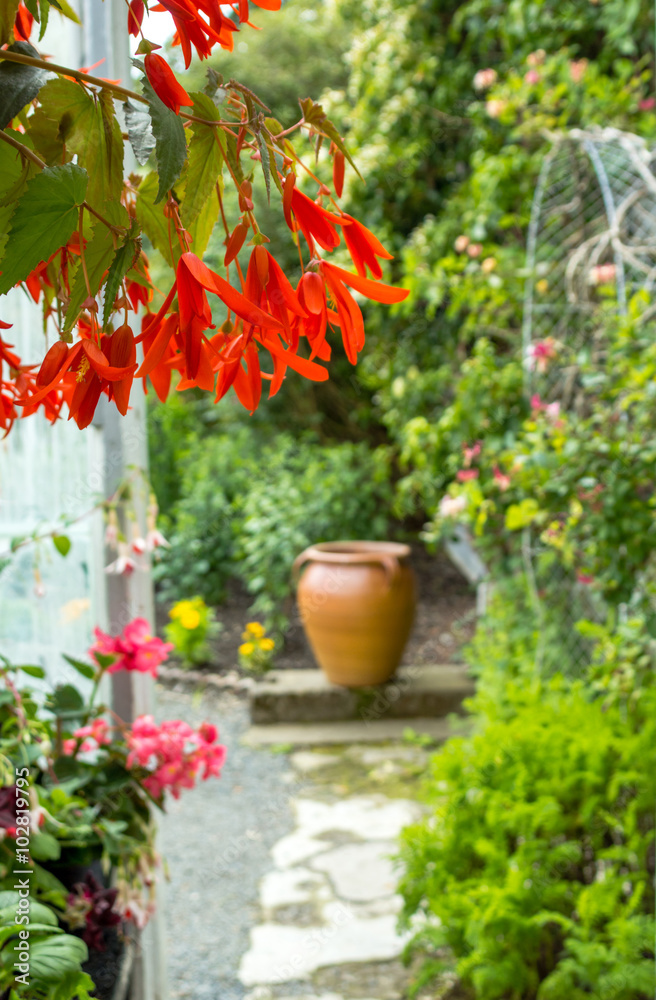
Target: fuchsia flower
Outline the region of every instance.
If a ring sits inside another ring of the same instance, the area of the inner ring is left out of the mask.
[[[488,89],[490,87],[497,81],[497,73],[492,67],[478,71],[473,78],[473,85],[475,89],[480,90]]]
[[[197,731],[181,720],[166,721],[158,726],[151,715],[137,717],[127,737],[129,752],[127,763],[128,767],[140,766],[151,772],[141,782],[154,799],[159,799],[167,789],[177,800],[183,788],[192,788],[199,776],[203,781],[213,776],[219,776],[226,756],[226,748],[216,742],[219,734],[215,726],[204,722]]]
[[[118,558],[104,569],[106,573],[112,575],[121,575],[130,576],[137,568],[137,564],[131,556],[129,546],[123,542],[118,542]]]
[[[557,401],[547,404],[542,402],[539,394],[534,394],[531,398],[532,417],[535,417],[542,413],[551,420],[555,421],[559,418],[560,412],[560,403]]]
[[[494,481],[502,492],[506,491],[511,485],[511,477],[501,471],[497,464],[494,468],[493,473]]]
[[[463,446],[463,452],[465,468],[469,468],[471,465],[473,460],[480,455],[482,447],[482,441],[476,441],[470,448],[467,444]]]
[[[580,83],[586,71],[588,63],[587,59],[583,58],[579,60],[570,61],[570,74],[571,78],[574,83]]]
[[[616,268],[614,264],[610,263],[592,267],[590,271],[590,283],[596,286],[606,284],[611,284],[615,282],[616,274]]]
[[[115,661],[107,668],[109,673],[125,670],[149,673],[156,678],[158,665],[166,660],[168,653],[174,648],[172,643],[166,643],[152,635],[150,626],[146,619],[138,618],[127,624],[120,636],[115,637],[108,635],[98,628],[94,630],[96,641],[89,651],[90,655],[95,658],[94,653],[116,657]]]
[[[550,362],[554,360],[558,355],[559,344],[551,336],[530,345],[527,352],[526,363],[529,370],[535,370],[542,375],[547,371]]]

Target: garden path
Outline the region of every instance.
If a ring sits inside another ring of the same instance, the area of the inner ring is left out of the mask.
[[[221,780],[205,783],[171,805],[161,825],[161,848],[170,868],[166,905],[171,1000],[401,1000],[409,978],[399,959],[404,942],[395,929],[400,902],[394,891],[396,878],[391,858],[401,828],[419,817],[420,809],[412,794],[425,761],[425,748],[412,744],[333,747],[328,750],[255,750],[239,744],[249,722],[246,705],[231,694],[197,696],[162,689],[159,693],[159,714],[180,717],[196,723],[206,717],[218,725],[230,754]]]

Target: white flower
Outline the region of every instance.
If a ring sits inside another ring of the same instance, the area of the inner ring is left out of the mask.
[[[462,495],[454,497],[446,494],[441,500],[439,506],[439,513],[444,517],[454,517],[464,512],[467,506],[466,498]]]
[[[146,545],[149,552],[153,551],[161,547],[170,547],[170,544],[158,529],[152,529],[147,533],[146,540]]]

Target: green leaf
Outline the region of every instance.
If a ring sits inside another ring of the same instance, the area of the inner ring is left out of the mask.
[[[141,241],[131,235],[116,252],[109,270],[104,290],[103,326],[106,327],[110,317],[115,297],[122,281],[128,271],[133,265],[141,250]]]
[[[56,714],[83,712],[84,704],[82,697],[76,688],[72,684],[58,685],[48,700],[48,707]]]
[[[224,158],[219,134],[222,130],[193,122],[191,139],[189,145],[189,157],[184,198],[181,207],[181,215],[183,222],[187,227],[199,214],[206,203],[215,192],[215,185],[221,176]],[[192,93],[194,115],[211,120],[217,117],[216,107],[210,97],[202,93]]]
[[[136,105],[129,99],[123,104],[129,139],[137,162],[141,165],[145,165],[155,147],[155,138],[153,134],[150,114],[140,105]]]
[[[181,118],[161,101],[145,76],[142,82],[144,94],[147,99],[156,146],[157,169],[159,178],[159,187],[155,201],[156,205],[167,194],[181,174],[187,157],[187,149],[184,129]]]
[[[20,665],[17,669],[30,676],[35,678],[42,679],[46,677],[46,672],[41,666],[33,665]]]
[[[170,222],[164,215],[164,205],[156,203],[158,181],[156,173],[150,173],[139,185],[136,203],[136,217],[142,229],[154,247],[159,251],[170,266],[175,268],[181,252],[177,249],[178,241],[172,246]]]
[[[36,97],[51,75],[48,71],[38,67],[9,62],[2,60],[0,64],[0,129],[4,129],[25,106]],[[28,43],[19,41],[8,47],[8,51],[16,52],[38,58],[39,53]]]
[[[0,143],[0,256],[1,258],[8,236],[9,224],[15,210],[16,204],[26,187],[28,180],[38,172],[38,167],[31,161],[21,156],[19,152],[6,143]],[[34,148],[31,140],[22,134],[6,128],[6,133],[28,148]]]
[[[61,853],[61,846],[58,840],[50,834],[45,832],[40,831],[30,835],[30,853],[33,858],[38,861],[58,860]]]
[[[79,673],[87,679],[92,679],[95,677],[96,671],[93,666],[84,662],[71,657],[66,654],[61,654],[66,661],[71,666]]]
[[[505,522],[505,526],[508,530],[513,531],[529,526],[539,513],[539,506],[536,500],[532,498],[526,498],[519,504],[511,504],[506,511]]]
[[[15,41],[14,40],[13,28],[19,5],[19,0],[0,0],[0,45]]]
[[[78,972],[82,963],[88,959],[88,950],[83,941],[79,938],[67,934],[36,942],[31,949],[30,962],[30,975],[32,980],[37,983],[45,983],[56,982],[69,972]]]
[[[16,284],[25,279],[38,264],[46,260],[67,242],[77,225],[79,207],[84,200],[87,186],[87,173],[74,163],[45,169],[31,179],[14,212],[4,255],[0,263],[0,294],[5,293]]]
[[[115,253],[114,239],[110,230],[100,222],[94,220],[92,235],[85,248],[85,259],[91,294],[95,296],[100,288],[103,277],[109,268]],[[81,306],[88,294],[83,271],[78,265],[71,287],[71,293],[65,320],[64,331],[70,330],[78,317]],[[103,204],[101,213],[112,225],[129,230],[130,221],[127,211],[123,206],[116,202]]]
[[[65,153],[77,155],[77,164],[86,169],[89,176],[87,200],[98,209],[105,202],[119,201],[123,182],[123,144],[121,130],[115,117],[113,100],[108,92],[102,91],[99,95],[91,94],[80,84],[59,78],[46,84],[40,92],[40,108],[34,115],[28,131],[38,148],[44,147],[44,155],[50,163],[54,155],[60,163]]]
[[[358,170],[339,133],[332,122],[328,119],[321,105],[313,102],[311,98],[307,98],[299,101],[305,121],[312,125],[326,137],[330,139],[343,154],[361,179],[361,175]]]
[[[71,542],[69,537],[65,535],[54,535],[52,540],[55,547],[62,557],[65,557],[71,549]]]

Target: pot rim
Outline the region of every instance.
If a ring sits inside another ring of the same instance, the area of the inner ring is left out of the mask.
[[[310,561],[349,564],[388,562],[392,559],[404,560],[409,558],[411,554],[411,549],[409,545],[401,543],[378,541],[340,541],[336,542],[318,543],[307,548],[299,558],[305,562]]]

